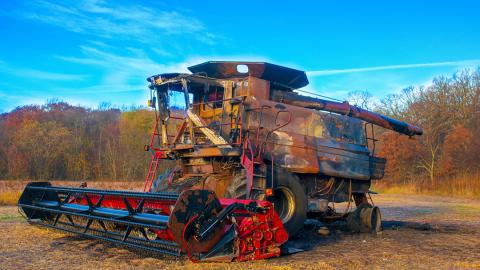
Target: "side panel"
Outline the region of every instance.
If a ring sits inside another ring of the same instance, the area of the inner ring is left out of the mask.
[[[250,111],[248,111],[247,124],[251,139],[260,144],[265,143],[265,158],[273,157],[275,163],[294,172],[303,173],[320,173],[332,176],[363,180],[371,179],[369,152],[365,142],[363,122],[357,119],[284,104],[266,100],[256,100],[252,98],[249,102]]]

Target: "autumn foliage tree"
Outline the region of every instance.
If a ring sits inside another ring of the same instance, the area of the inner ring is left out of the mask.
[[[424,134],[411,140],[407,136],[395,135],[385,131],[381,136],[382,146],[382,154],[388,158],[387,177],[395,181],[427,181],[431,184],[443,177],[451,177],[463,173],[476,173],[480,168],[479,158],[480,150],[480,133],[478,116],[480,112],[480,71],[466,71],[455,74],[452,78],[442,77],[436,78],[429,87],[411,87],[398,94],[386,96],[376,107],[378,111],[392,117],[412,123],[423,128]]]
[[[385,173],[395,181],[405,183],[419,174],[421,170],[416,164],[420,164],[421,160],[420,156],[418,154],[421,150],[422,146],[418,140],[416,139],[401,135],[392,131],[388,131],[383,134],[381,138],[383,142],[383,144],[380,150],[379,155],[387,159],[387,161]]]
[[[63,102],[54,101],[41,106],[26,106],[17,108],[11,112],[0,115],[0,178],[45,180],[54,179],[86,180],[93,179],[125,179],[130,180],[143,179],[145,175],[145,169],[149,159],[148,154],[143,151],[143,145],[147,142],[154,119],[153,112],[143,108],[136,108],[124,110],[106,107],[95,110],[67,104]]]
[[[464,172],[469,172],[478,169],[478,157],[475,156],[478,155],[475,145],[475,140],[472,131],[462,125],[457,125],[452,130],[445,138],[443,148],[443,154],[440,162],[441,168],[439,174],[442,175],[452,175]]]

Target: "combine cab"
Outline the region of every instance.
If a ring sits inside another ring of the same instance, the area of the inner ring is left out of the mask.
[[[186,253],[192,260],[246,260],[272,257],[280,254],[280,246],[301,229],[307,217],[328,221],[346,219],[353,231],[375,231],[380,229],[380,210],[368,202],[371,180],[382,179],[386,160],[375,155],[375,139],[373,135],[373,124],[410,136],[421,135],[423,131],[418,127],[344,103],[321,99],[313,94],[301,95],[298,89],[307,85],[308,81],[304,72],[267,63],[239,62],[207,62],[189,68],[192,74],[173,73],[161,74],[148,78],[150,91],[149,105],[155,112],[155,123],[150,142],[145,148],[152,158],[142,193],[53,187],[46,183],[32,183],[27,186],[19,203],[30,222],[74,232],[87,236],[170,254]],[[348,208],[340,214],[334,210],[333,203],[347,202]],[[162,172],[157,172],[162,160],[173,160],[171,167]],[[356,204],[355,211],[350,211],[350,201]]]

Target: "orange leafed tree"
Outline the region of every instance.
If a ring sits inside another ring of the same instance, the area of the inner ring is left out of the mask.
[[[422,146],[417,139],[408,137],[394,132],[389,131],[382,134],[381,138],[382,144],[379,154],[387,159],[385,174],[386,178],[397,182],[401,182],[405,183],[413,179],[418,171],[417,165],[420,159],[419,155],[422,151]]]
[[[443,145],[443,153],[440,162],[441,167],[440,172],[441,176],[450,175],[462,172],[469,172],[477,166],[478,160],[479,159],[474,157],[479,153],[475,151],[473,132],[471,130],[461,125],[457,125],[452,130],[445,138]]]

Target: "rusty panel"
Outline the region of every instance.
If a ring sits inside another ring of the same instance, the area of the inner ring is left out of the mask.
[[[249,95],[254,96],[259,99],[269,99],[270,88],[270,84],[269,81],[267,81],[253,77],[249,77],[248,80]]]
[[[229,148],[211,147],[207,147],[205,148],[198,148],[193,152],[183,154],[182,157],[203,157],[234,156],[238,156],[241,154],[239,149],[237,148]]]
[[[251,100],[249,105],[254,108],[269,106],[262,112],[258,110],[251,110],[248,124],[253,133],[260,133],[259,138],[268,136],[266,157],[272,154],[276,163],[298,173],[320,173],[333,176],[356,179],[366,180],[370,179],[369,152],[365,144],[362,121],[338,115],[331,114],[264,100],[259,101]],[[289,123],[269,135],[269,131],[273,130],[287,123]],[[291,115],[284,113],[277,114],[281,111],[291,112]],[[258,130],[259,123],[264,128]]]
[[[384,158],[370,156],[370,168],[371,178],[374,179],[379,179],[383,178],[386,164],[386,159]]]
[[[343,115],[354,118],[357,118],[376,125],[410,136],[421,135],[424,131],[419,127],[376,113],[348,104],[348,102],[338,102],[307,96],[300,95],[297,93],[289,91],[273,91],[272,96],[273,100],[284,102],[288,104],[311,109],[327,111]]]

